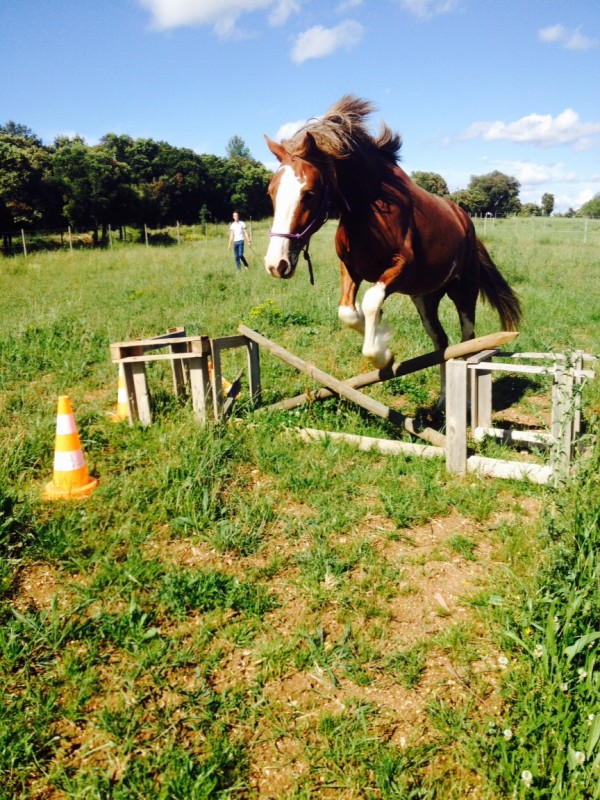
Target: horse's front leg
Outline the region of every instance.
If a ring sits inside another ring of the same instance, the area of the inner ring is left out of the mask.
[[[391,336],[388,326],[382,322],[382,307],[388,292],[386,283],[379,281],[367,290],[363,298],[362,309],[364,316],[364,332],[363,355],[371,360],[376,368],[381,369],[389,365],[393,360],[393,354],[388,346]]]
[[[365,322],[363,313],[360,304],[356,302],[357,293],[361,282],[360,278],[351,276],[343,262],[340,262],[341,284],[341,296],[338,311],[338,316],[341,322],[363,336],[365,328]]]

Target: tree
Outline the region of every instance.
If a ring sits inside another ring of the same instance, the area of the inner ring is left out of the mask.
[[[430,193],[435,195],[444,196],[448,196],[449,192],[447,184],[443,177],[437,173],[433,172],[414,171],[410,176],[415,183]]]
[[[580,217],[600,218],[600,193],[597,193],[591,200],[586,203],[578,210],[576,215]]]
[[[226,154],[228,159],[233,160],[239,159],[246,160],[253,160],[249,149],[242,138],[236,135],[235,135],[230,138],[226,148]]]
[[[554,195],[549,193],[544,193],[541,199],[541,204],[544,216],[550,216],[554,210],[554,206],[555,202]]]
[[[539,205],[532,203],[529,203],[522,205],[520,213],[525,216],[542,216],[542,209]]]
[[[89,148],[79,136],[72,140],[60,140],[53,157],[54,175],[62,188],[64,214],[71,225],[93,229],[94,242],[98,242],[98,229],[102,228],[102,239],[106,240],[108,226],[121,205],[129,187],[129,171],[127,165],[116,160],[106,146],[102,145]]]
[[[468,188],[472,195],[474,207],[470,209],[471,213],[483,215],[490,214],[494,216],[506,216],[519,212],[521,205],[518,197],[520,184],[515,178],[496,171],[492,172],[481,176],[472,176]]]

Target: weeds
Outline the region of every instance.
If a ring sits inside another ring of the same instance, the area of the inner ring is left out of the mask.
[[[168,370],[156,367],[151,374],[156,421],[148,429],[113,424],[109,417],[116,401],[116,374],[107,345],[184,324],[190,334],[231,335],[242,320],[341,378],[363,371],[359,338],[339,328],[335,312],[337,280],[329,223],[311,243],[319,290],[309,292],[302,280],[278,283],[256,268],[235,282],[219,236],[204,247],[36,255],[36,269],[23,259],[1,275],[5,327],[0,335],[0,664],[0,798],[250,798],[264,796],[458,800],[477,793],[488,800],[534,797],[572,800],[598,797],[600,718],[598,675],[598,452],[564,485],[551,488],[448,475],[440,462],[366,453],[333,441],[304,445],[283,429],[297,423],[386,437],[399,435],[391,426],[337,399],[307,405],[294,414],[255,416],[240,403],[240,424],[198,426],[189,408],[173,401]],[[522,292],[527,321],[518,347],[536,351],[572,344],[598,351],[597,311],[590,293],[596,263],[591,248],[572,257],[570,244],[518,249],[498,238],[493,247]],[[51,477],[56,395],[70,392],[89,469],[100,476],[100,488],[84,503],[43,503],[40,490]],[[410,357],[431,349],[408,300],[398,296],[385,305],[397,357]],[[437,369],[368,390],[391,405],[423,407],[438,393]],[[265,403],[313,388],[309,380],[265,355],[261,365]],[[503,385],[502,398],[517,391],[522,413],[538,414],[532,395],[541,388]],[[571,270],[557,310],[552,274],[562,274],[566,258]],[[477,333],[497,329],[497,320],[482,306]],[[600,411],[597,386],[585,387],[585,407]],[[256,225],[255,248],[266,247],[267,229]],[[444,323],[457,332],[455,315],[442,303]],[[587,422],[588,441],[599,428],[592,413]],[[436,595],[448,600],[443,614]]]

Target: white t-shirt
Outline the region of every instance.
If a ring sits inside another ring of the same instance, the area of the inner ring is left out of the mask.
[[[235,222],[235,221],[230,224],[230,229],[233,233],[234,242],[243,241],[244,239],[245,224],[242,220]]]

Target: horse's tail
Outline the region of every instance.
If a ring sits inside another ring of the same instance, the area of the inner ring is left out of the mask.
[[[502,326],[506,330],[516,330],[522,318],[522,312],[519,299],[496,267],[482,242],[477,238],[477,248],[480,267],[480,292],[483,297],[499,314]]]

